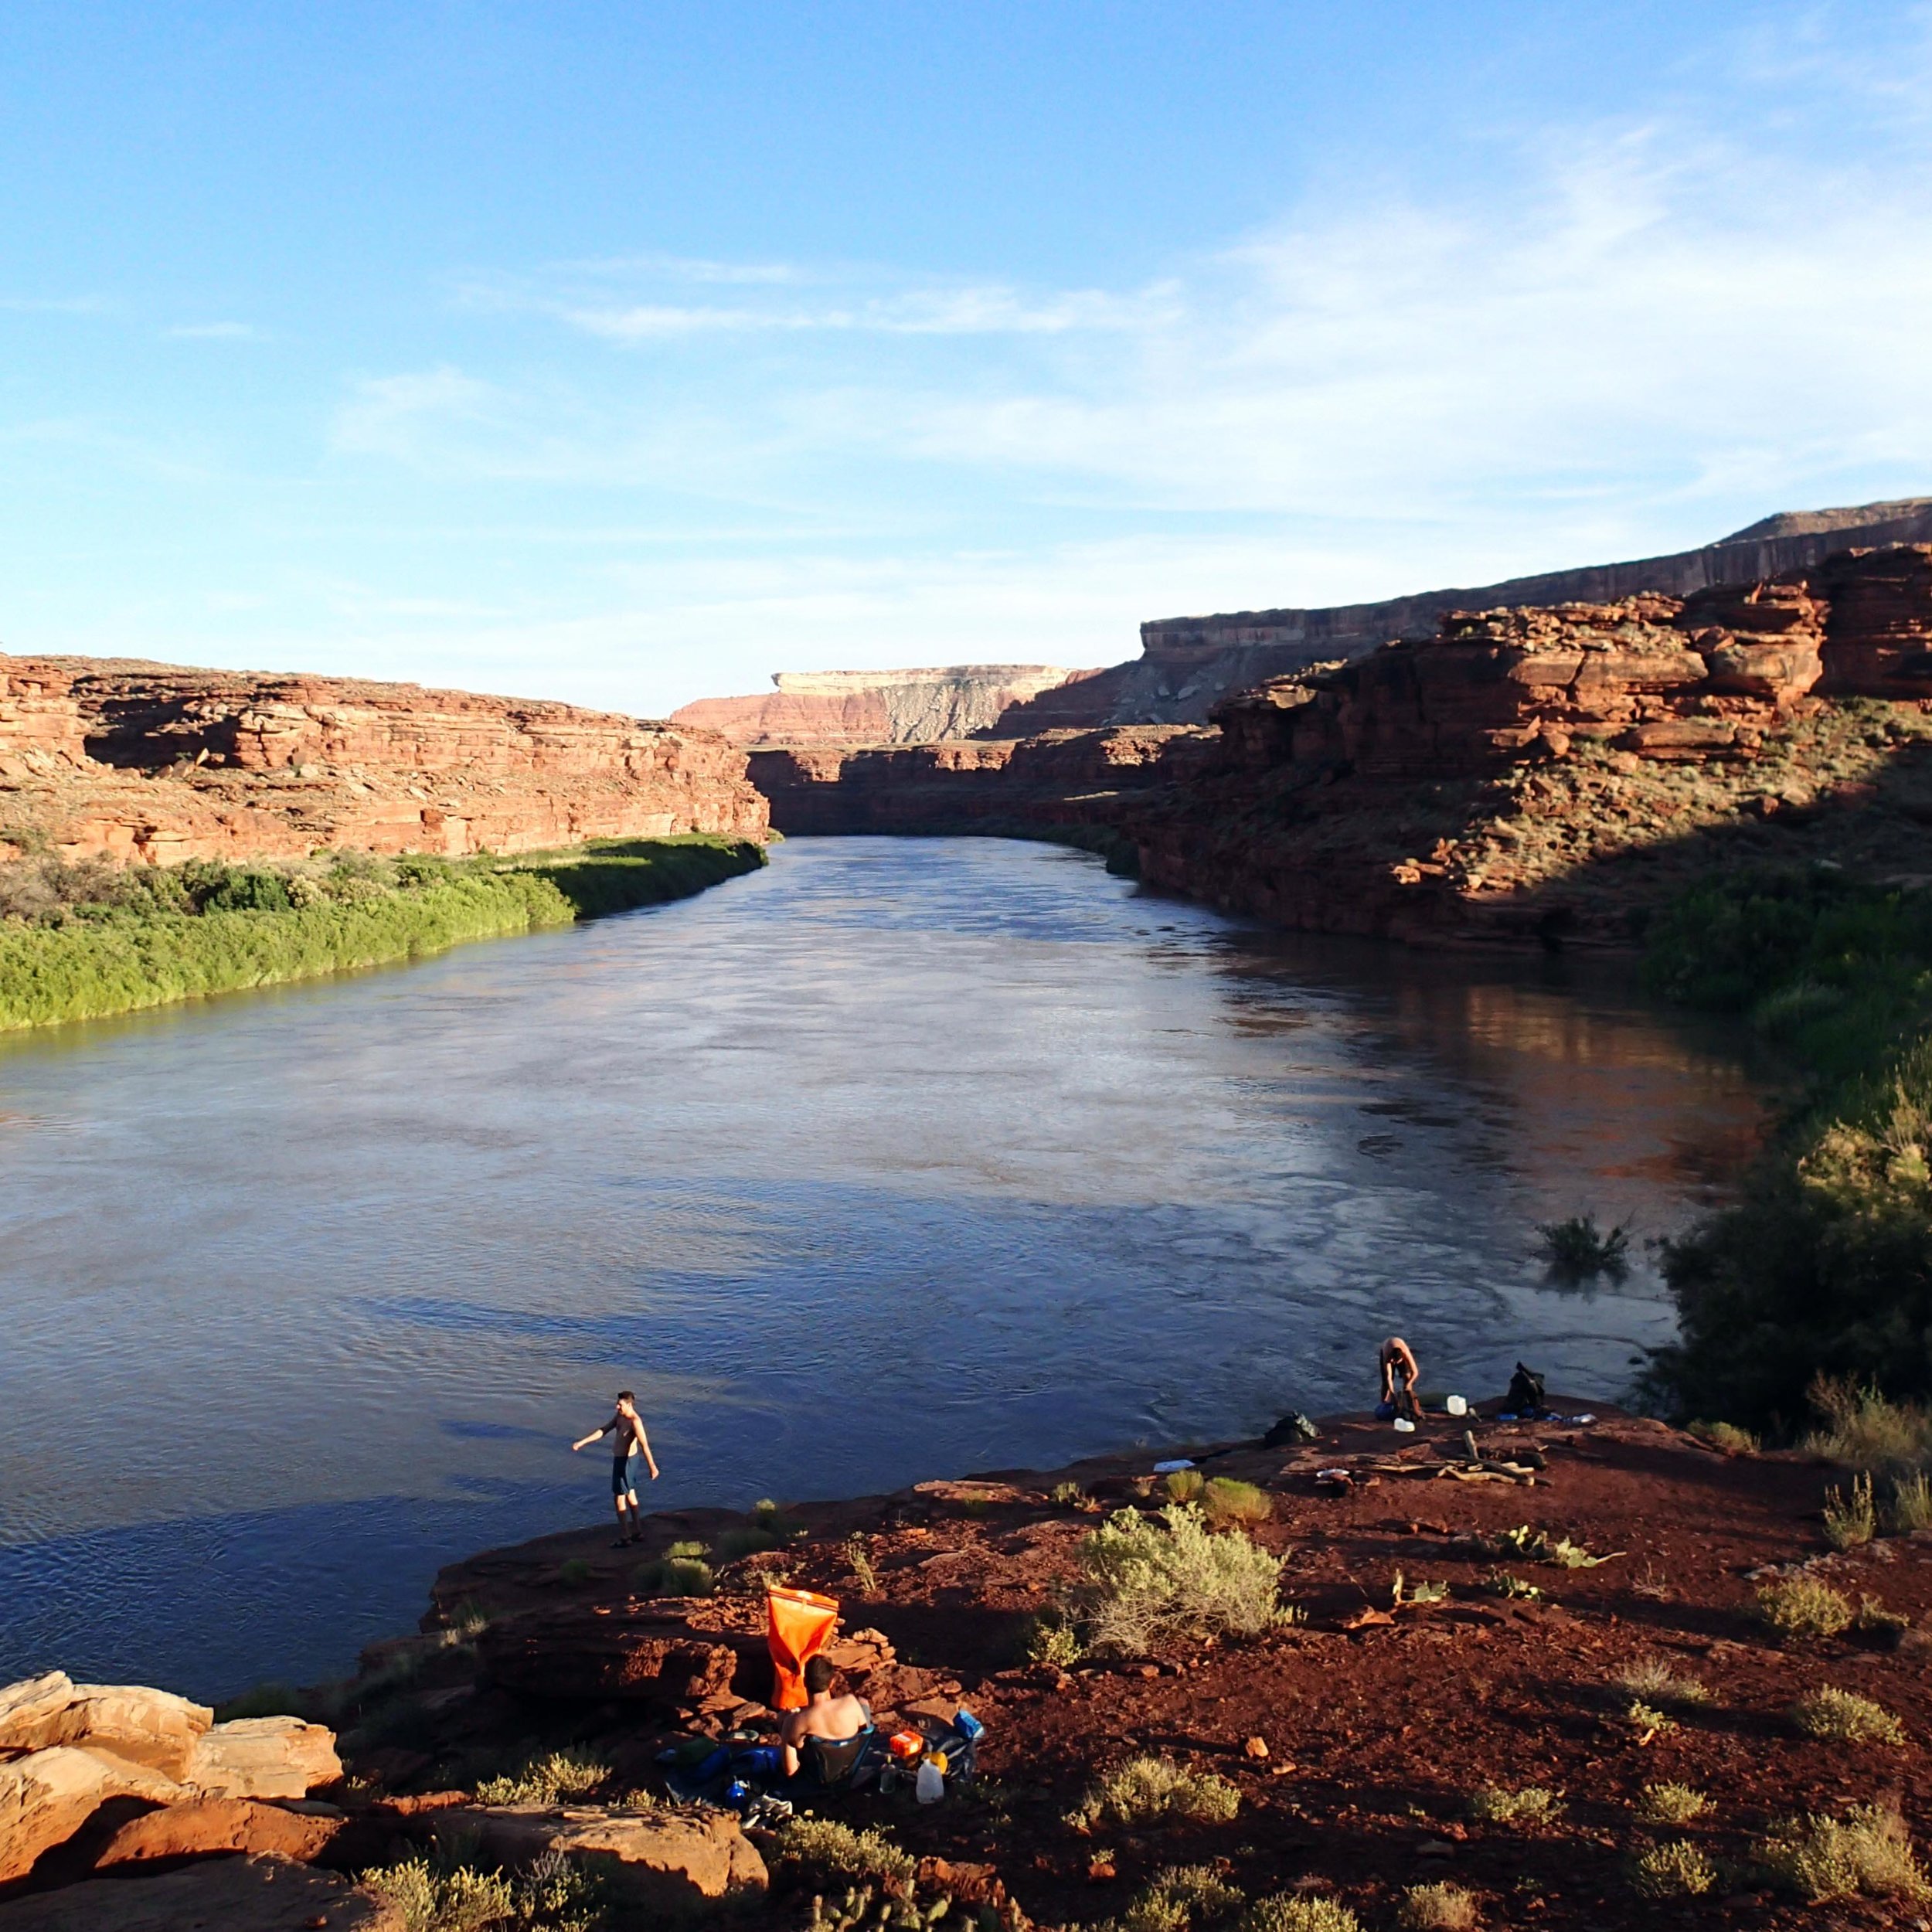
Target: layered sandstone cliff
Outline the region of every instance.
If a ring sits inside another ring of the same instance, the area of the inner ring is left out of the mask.
[[[1923,853],[1932,799],[1932,544],[1834,554],[1811,571],[1694,593],[1447,614],[1435,637],[1274,680],[1216,709],[1224,740],[1213,768],[1127,815],[1148,879],[1291,926],[1408,937],[1629,940],[1650,905],[1712,865],[1779,859],[1854,868],[1870,876],[1932,879]]]
[[[1114,824],[1128,800],[1200,770],[1217,734],[1197,727],[1133,727],[1103,731],[1047,733],[1028,740],[978,740],[886,748],[790,747],[753,751],[750,777],[767,798],[774,828],[787,834],[946,834],[967,832],[1012,832]]]
[[[763,798],[747,781],[745,753],[714,734],[557,704],[360,680],[199,670],[119,661],[0,657],[0,839],[49,843],[67,855],[100,854],[160,863],[194,857],[294,856],[323,847],[444,853],[529,850],[599,838],[704,832],[761,838],[768,824]]]
[[[1005,713],[1046,692],[1094,674],[1046,666],[996,664],[879,672],[780,672],[774,675],[774,691],[768,694],[698,700],[672,713],[672,723],[716,731],[735,742],[750,746],[849,747],[921,743],[965,737],[994,729]]]
[[[1001,736],[1132,722],[1200,722],[1232,693],[1319,662],[1355,655],[1394,638],[1427,638],[1449,611],[1574,602],[1606,603],[1651,593],[1682,598],[1716,587],[1744,584],[1818,567],[1829,554],[1849,549],[1932,541],[1932,498],[1914,498],[1845,509],[1779,514],[1697,549],[1637,560],[1560,571],[1475,587],[1440,589],[1369,604],[1327,607],[1269,609],[1151,621],[1141,625],[1142,656],[1014,707],[999,722]]]

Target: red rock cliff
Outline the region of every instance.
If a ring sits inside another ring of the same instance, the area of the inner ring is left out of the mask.
[[[1431,640],[1390,644],[1352,661],[1274,680],[1216,709],[1224,745],[1213,769],[1129,813],[1146,878],[1292,926],[1422,938],[1629,939],[1646,905],[1709,864],[1781,857],[1856,866],[1876,876],[1922,876],[1923,826],[1932,816],[1932,545],[1835,554],[1810,573],[1694,594],[1448,614]]]
[[[764,798],[746,780],[746,754],[716,735],[562,705],[367,681],[206,671],[111,661],[0,657],[0,836],[21,829],[50,838],[61,852],[168,862],[195,856],[301,855],[321,846],[447,853],[526,850],[598,838],[706,832],[762,838],[768,825]]]

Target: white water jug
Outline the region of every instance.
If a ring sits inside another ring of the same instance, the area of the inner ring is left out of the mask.
[[[916,1798],[920,1804],[930,1804],[940,1801],[944,1795],[944,1774],[929,1757],[920,1764],[915,1782]]]

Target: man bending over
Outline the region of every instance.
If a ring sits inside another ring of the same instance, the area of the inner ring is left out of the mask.
[[[651,1480],[658,1480],[659,1472],[631,1391],[619,1393],[612,1418],[599,1429],[572,1443],[573,1453],[607,1434],[612,1437],[613,1461],[611,1484],[618,1533],[614,1548],[642,1542],[641,1512],[636,1491],[635,1470],[640,1458],[648,1467]]]
[[[808,1699],[805,1707],[786,1715],[780,1730],[786,1777],[797,1776],[801,1765],[800,1749],[808,1740],[815,1738],[830,1743],[842,1742],[857,1736],[872,1725],[872,1713],[866,1701],[852,1695],[832,1696],[833,1668],[821,1655],[808,1658],[802,1673]]]
[[[1420,1422],[1421,1417],[1417,1392],[1420,1373],[1417,1357],[1403,1338],[1390,1337],[1382,1345],[1379,1353],[1381,1387],[1380,1403],[1393,1416],[1406,1416],[1411,1423]]]

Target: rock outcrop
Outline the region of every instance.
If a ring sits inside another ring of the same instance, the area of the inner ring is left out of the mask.
[[[1213,768],[1128,815],[1146,878],[1292,926],[1401,937],[1629,940],[1632,913],[1713,859],[1713,839],[1730,838],[1740,859],[1791,825],[1812,833],[1804,853],[1879,874],[1917,872],[1932,790],[1921,754],[1932,740],[1932,545],[1834,554],[1813,571],[1692,594],[1449,614],[1435,637],[1270,682],[1217,708],[1224,743]]]
[[[767,1890],[769,1878],[764,1858],[745,1836],[736,1817],[724,1812],[645,1811],[594,1806],[459,1807],[436,1813],[432,1829],[437,1841],[454,1850],[474,1845],[490,1860],[516,1866],[526,1866],[549,1855],[566,1858],[600,1877],[608,1893],[628,1905],[658,1913],[679,1914],[730,1900],[741,1903]]]
[[[49,841],[61,853],[166,862],[195,857],[301,856],[321,846],[450,854],[529,850],[599,838],[704,832],[761,838],[767,827],[762,799],[746,781],[744,753],[713,733],[560,705],[366,681],[194,670],[125,662],[0,657],[0,836]]]
[[[408,1932],[400,1908],[351,1884],[346,1878],[271,1856],[215,1859],[160,1876],[94,1879],[51,1892],[0,1903],[0,1932],[298,1932],[304,1928],[328,1927],[331,1932]]]
[[[934,834],[1024,830],[1110,823],[1124,798],[1176,780],[1201,766],[1213,743],[1214,733],[1193,728],[1145,727],[1046,734],[1026,740],[981,740],[861,750],[787,749],[753,752],[750,776],[768,799],[773,825],[782,832]]]
[[[773,675],[773,693],[699,700],[672,713],[672,724],[716,731],[735,743],[754,747],[779,745],[809,747],[899,745],[960,738],[993,730],[1007,710],[1096,674],[1053,667],[999,664],[876,672],[781,672]]]
[[[331,1732],[291,1716],[214,1723],[213,1710],[168,1693],[141,1687],[75,1685],[59,1672],[0,1689],[0,1884],[21,1877],[49,1849],[71,1840],[111,1801],[124,1798],[161,1808],[191,1804],[205,1798],[298,1798],[342,1775]]]
[[[1818,567],[1830,553],[1849,549],[1932,541],[1932,498],[1776,515],[1699,549],[1633,561],[1553,572],[1481,587],[1436,590],[1372,603],[1330,607],[1274,609],[1150,621],[1141,625],[1141,656],[1009,709],[996,727],[1002,736],[1117,723],[1204,721],[1220,701],[1238,691],[1327,660],[1350,657],[1394,638],[1426,639],[1451,611],[1571,603],[1608,604],[1648,594],[1683,599],[1712,587],[1743,585]]]

